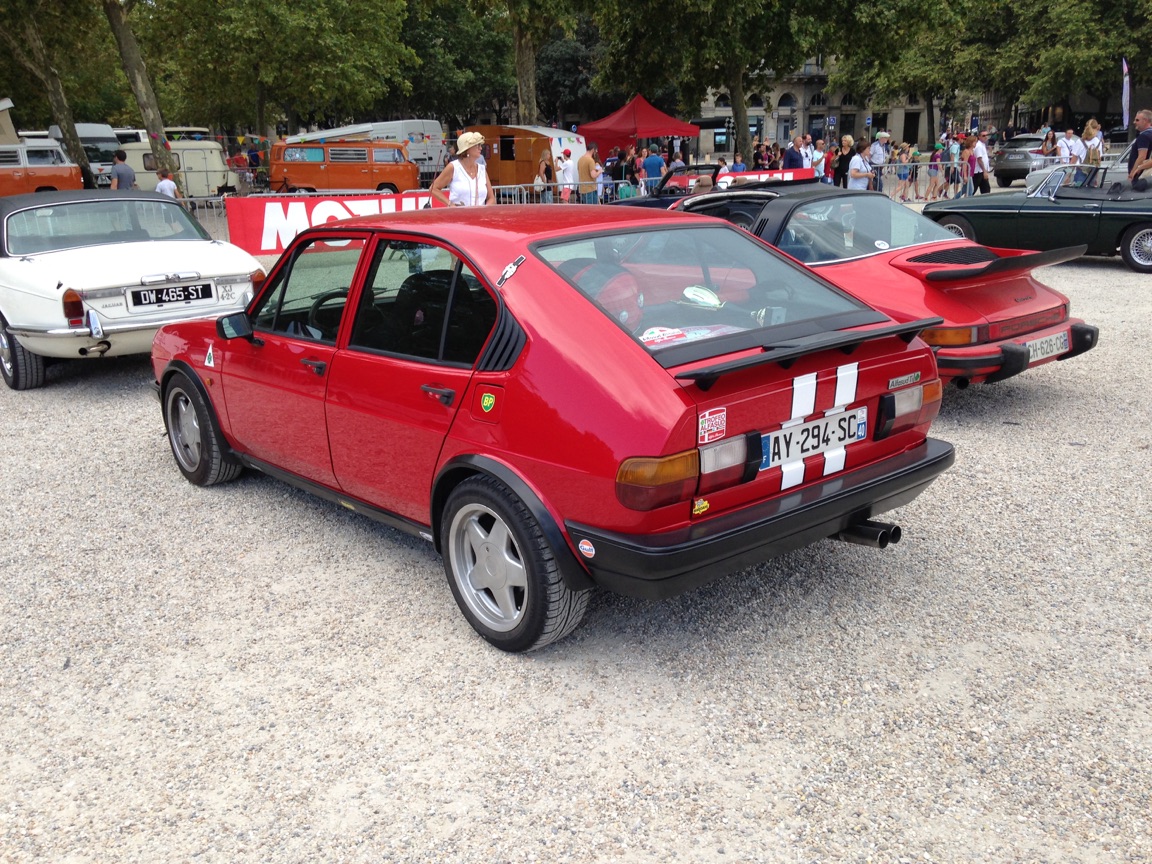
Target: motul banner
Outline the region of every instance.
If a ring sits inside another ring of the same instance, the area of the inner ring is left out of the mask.
[[[230,242],[253,255],[270,255],[282,252],[297,234],[310,227],[353,217],[422,209],[430,200],[430,194],[425,191],[390,195],[365,196],[251,197],[227,197],[225,203]]]

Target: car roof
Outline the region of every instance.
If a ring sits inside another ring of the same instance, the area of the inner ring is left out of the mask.
[[[853,190],[821,183],[797,182],[764,181],[762,182],[731,186],[727,189],[690,196],[692,201],[712,201],[735,197],[748,197],[763,198],[764,202],[785,199],[790,203],[804,203],[808,201],[843,197],[849,195],[878,195],[885,197],[882,193],[863,190]]]
[[[551,236],[613,228],[617,226],[633,227],[656,226],[687,219],[715,226],[715,220],[666,210],[588,205],[553,206],[534,204],[484,207],[452,208],[444,207],[360,217],[315,226],[311,231],[333,230],[351,227],[391,231],[407,231],[433,234],[450,242],[470,243],[484,237],[526,242]]]
[[[0,220],[14,212],[34,207],[71,203],[86,203],[94,201],[127,200],[146,200],[173,203],[173,199],[163,194],[136,190],[129,192],[116,192],[105,190],[73,190],[65,191],[38,192],[0,197]]]

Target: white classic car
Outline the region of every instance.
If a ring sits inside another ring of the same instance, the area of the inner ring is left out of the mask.
[[[214,240],[175,200],[159,194],[142,192],[72,191],[0,197],[0,374],[8,386],[19,391],[44,384],[46,359],[149,353],[155,333],[164,324],[191,319],[216,317],[244,309],[265,274],[258,261],[236,246]]]

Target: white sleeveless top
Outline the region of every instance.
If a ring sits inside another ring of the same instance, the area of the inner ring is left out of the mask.
[[[453,175],[448,188],[449,205],[477,206],[486,204],[488,190],[488,181],[484,164],[477,163],[477,178],[471,178],[458,160],[452,162],[453,170]]]

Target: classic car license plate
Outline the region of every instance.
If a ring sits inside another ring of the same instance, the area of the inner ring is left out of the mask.
[[[760,470],[825,452],[862,440],[867,435],[867,407],[861,407],[821,418],[799,425],[785,428],[761,437],[763,455]]]
[[[1029,361],[1033,362],[1066,352],[1069,347],[1069,335],[1067,330],[1047,337],[1024,343],[1029,351]]]
[[[213,289],[211,284],[199,284],[145,289],[135,289],[131,291],[131,302],[133,307],[149,307],[175,303],[185,303],[195,301],[211,300],[213,296]]]

